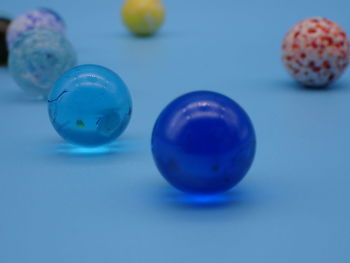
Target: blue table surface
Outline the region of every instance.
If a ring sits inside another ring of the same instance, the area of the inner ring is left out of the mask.
[[[10,14],[17,15],[33,7],[44,6],[53,8],[63,16],[68,26],[68,35],[78,52],[79,62],[101,64],[114,70],[125,80],[133,96],[134,111],[130,125],[117,142],[108,148],[99,148],[94,152],[68,145],[55,132],[48,119],[46,103],[31,100],[18,88],[5,68],[0,68],[0,147],[0,263],[73,263],[208,262],[232,263],[259,262],[288,262],[350,263],[349,158],[350,150],[350,70],[329,90],[309,90],[301,88],[290,79],[280,62],[280,46],[285,33],[298,21],[311,16],[325,16],[338,22],[346,31],[350,33],[349,0],[242,1],[166,0],[167,20],[161,32],[154,37],[141,39],[131,36],[122,26],[119,15],[121,1],[105,0],[94,1],[40,0],[1,0],[1,9]],[[213,90],[228,95],[242,105],[251,117],[256,129],[258,145],[256,159],[246,178],[232,192],[210,199],[188,196],[174,190],[161,177],[154,164],[150,150],[150,135],[155,119],[166,104],[183,93],[200,89]]]

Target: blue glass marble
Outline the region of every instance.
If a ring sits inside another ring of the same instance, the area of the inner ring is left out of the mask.
[[[48,103],[49,116],[52,124],[61,137],[71,143],[83,146],[94,147],[109,143],[116,139],[126,128],[130,120],[132,109],[131,97],[127,87],[119,76],[112,71],[104,67],[96,65],[80,65],[66,72],[56,83],[49,96]]]
[[[229,98],[218,93],[207,91],[196,91],[184,95],[174,100],[162,111],[155,124],[152,135],[152,151],[155,162],[159,170],[165,179],[175,187],[185,192],[196,194],[212,194],[227,191],[237,184],[245,175],[249,169],[254,159],[256,144],[256,139],[253,126],[246,112],[235,102]]]
[[[18,85],[26,91],[35,96],[46,98],[56,80],[66,71],[76,65],[77,58],[76,53],[71,44],[62,34],[54,31],[42,29],[36,29],[24,35],[18,40],[10,51],[9,64],[9,69],[11,74]]]
[[[16,41],[20,39],[23,35],[35,29],[46,29],[58,32],[64,34],[65,30],[65,24],[62,18],[54,11],[50,9],[46,8],[36,8],[38,9],[31,10],[19,16],[14,20],[11,23],[7,31],[7,35],[6,37],[8,48],[11,49]]]

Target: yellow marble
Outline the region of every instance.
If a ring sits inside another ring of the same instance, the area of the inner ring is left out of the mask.
[[[134,34],[138,36],[148,36],[154,34],[162,25],[164,21],[165,15],[165,10],[163,5],[160,0],[126,0],[122,8],[122,12],[121,13],[123,21],[126,27]]]

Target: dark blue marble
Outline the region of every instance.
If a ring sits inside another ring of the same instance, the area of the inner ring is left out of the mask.
[[[162,111],[155,124],[152,135],[152,150],[154,159],[160,172],[168,182],[180,190],[191,193],[208,194],[223,192],[235,186],[245,175],[249,169],[254,159],[256,144],[256,139],[253,126],[246,112],[235,102],[229,98],[218,93],[207,91],[198,91],[186,94],[174,100]]]

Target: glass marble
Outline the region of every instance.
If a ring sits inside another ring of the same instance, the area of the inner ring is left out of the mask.
[[[38,9],[31,10],[19,16],[13,20],[8,29],[6,38],[8,47],[10,49],[12,48],[15,42],[21,38],[21,36],[35,29],[47,29],[55,31],[64,34],[65,30],[65,24],[62,18],[54,11],[50,9],[46,8],[36,8]]]
[[[42,29],[36,29],[22,36],[22,38],[16,42],[10,52],[9,63],[9,70],[14,79],[19,86],[34,96],[46,98],[55,81],[67,70],[76,65],[77,58],[76,53],[71,44],[62,34],[54,31]]]
[[[256,144],[256,137],[252,123],[246,112],[233,100],[221,94],[209,91],[196,91],[181,96],[170,103],[160,114],[154,126],[151,139],[153,157],[160,172],[169,183],[178,189],[193,194],[215,194],[229,190],[244,178],[254,159]]]
[[[126,0],[123,5],[121,13],[124,25],[134,34],[138,36],[148,36],[153,34],[158,31],[164,22],[165,14],[165,10],[161,0]]]
[[[337,23],[326,18],[320,17],[311,17],[300,22],[293,27],[287,34],[282,45],[282,59],[287,71],[294,79],[305,87],[324,88],[328,86],[341,77],[350,63],[350,43],[346,33]]]
[[[5,65],[7,64],[8,56],[8,51],[6,41],[6,33],[9,25],[11,21],[9,18],[4,17],[0,17],[0,65]]]
[[[104,67],[96,65],[80,65],[66,72],[56,83],[49,96],[48,105],[49,116],[53,126],[60,136],[69,142],[78,145],[88,147],[94,147],[103,145],[114,141],[126,128],[130,120],[132,109],[132,103],[130,94],[127,87],[121,78],[114,72]]]

